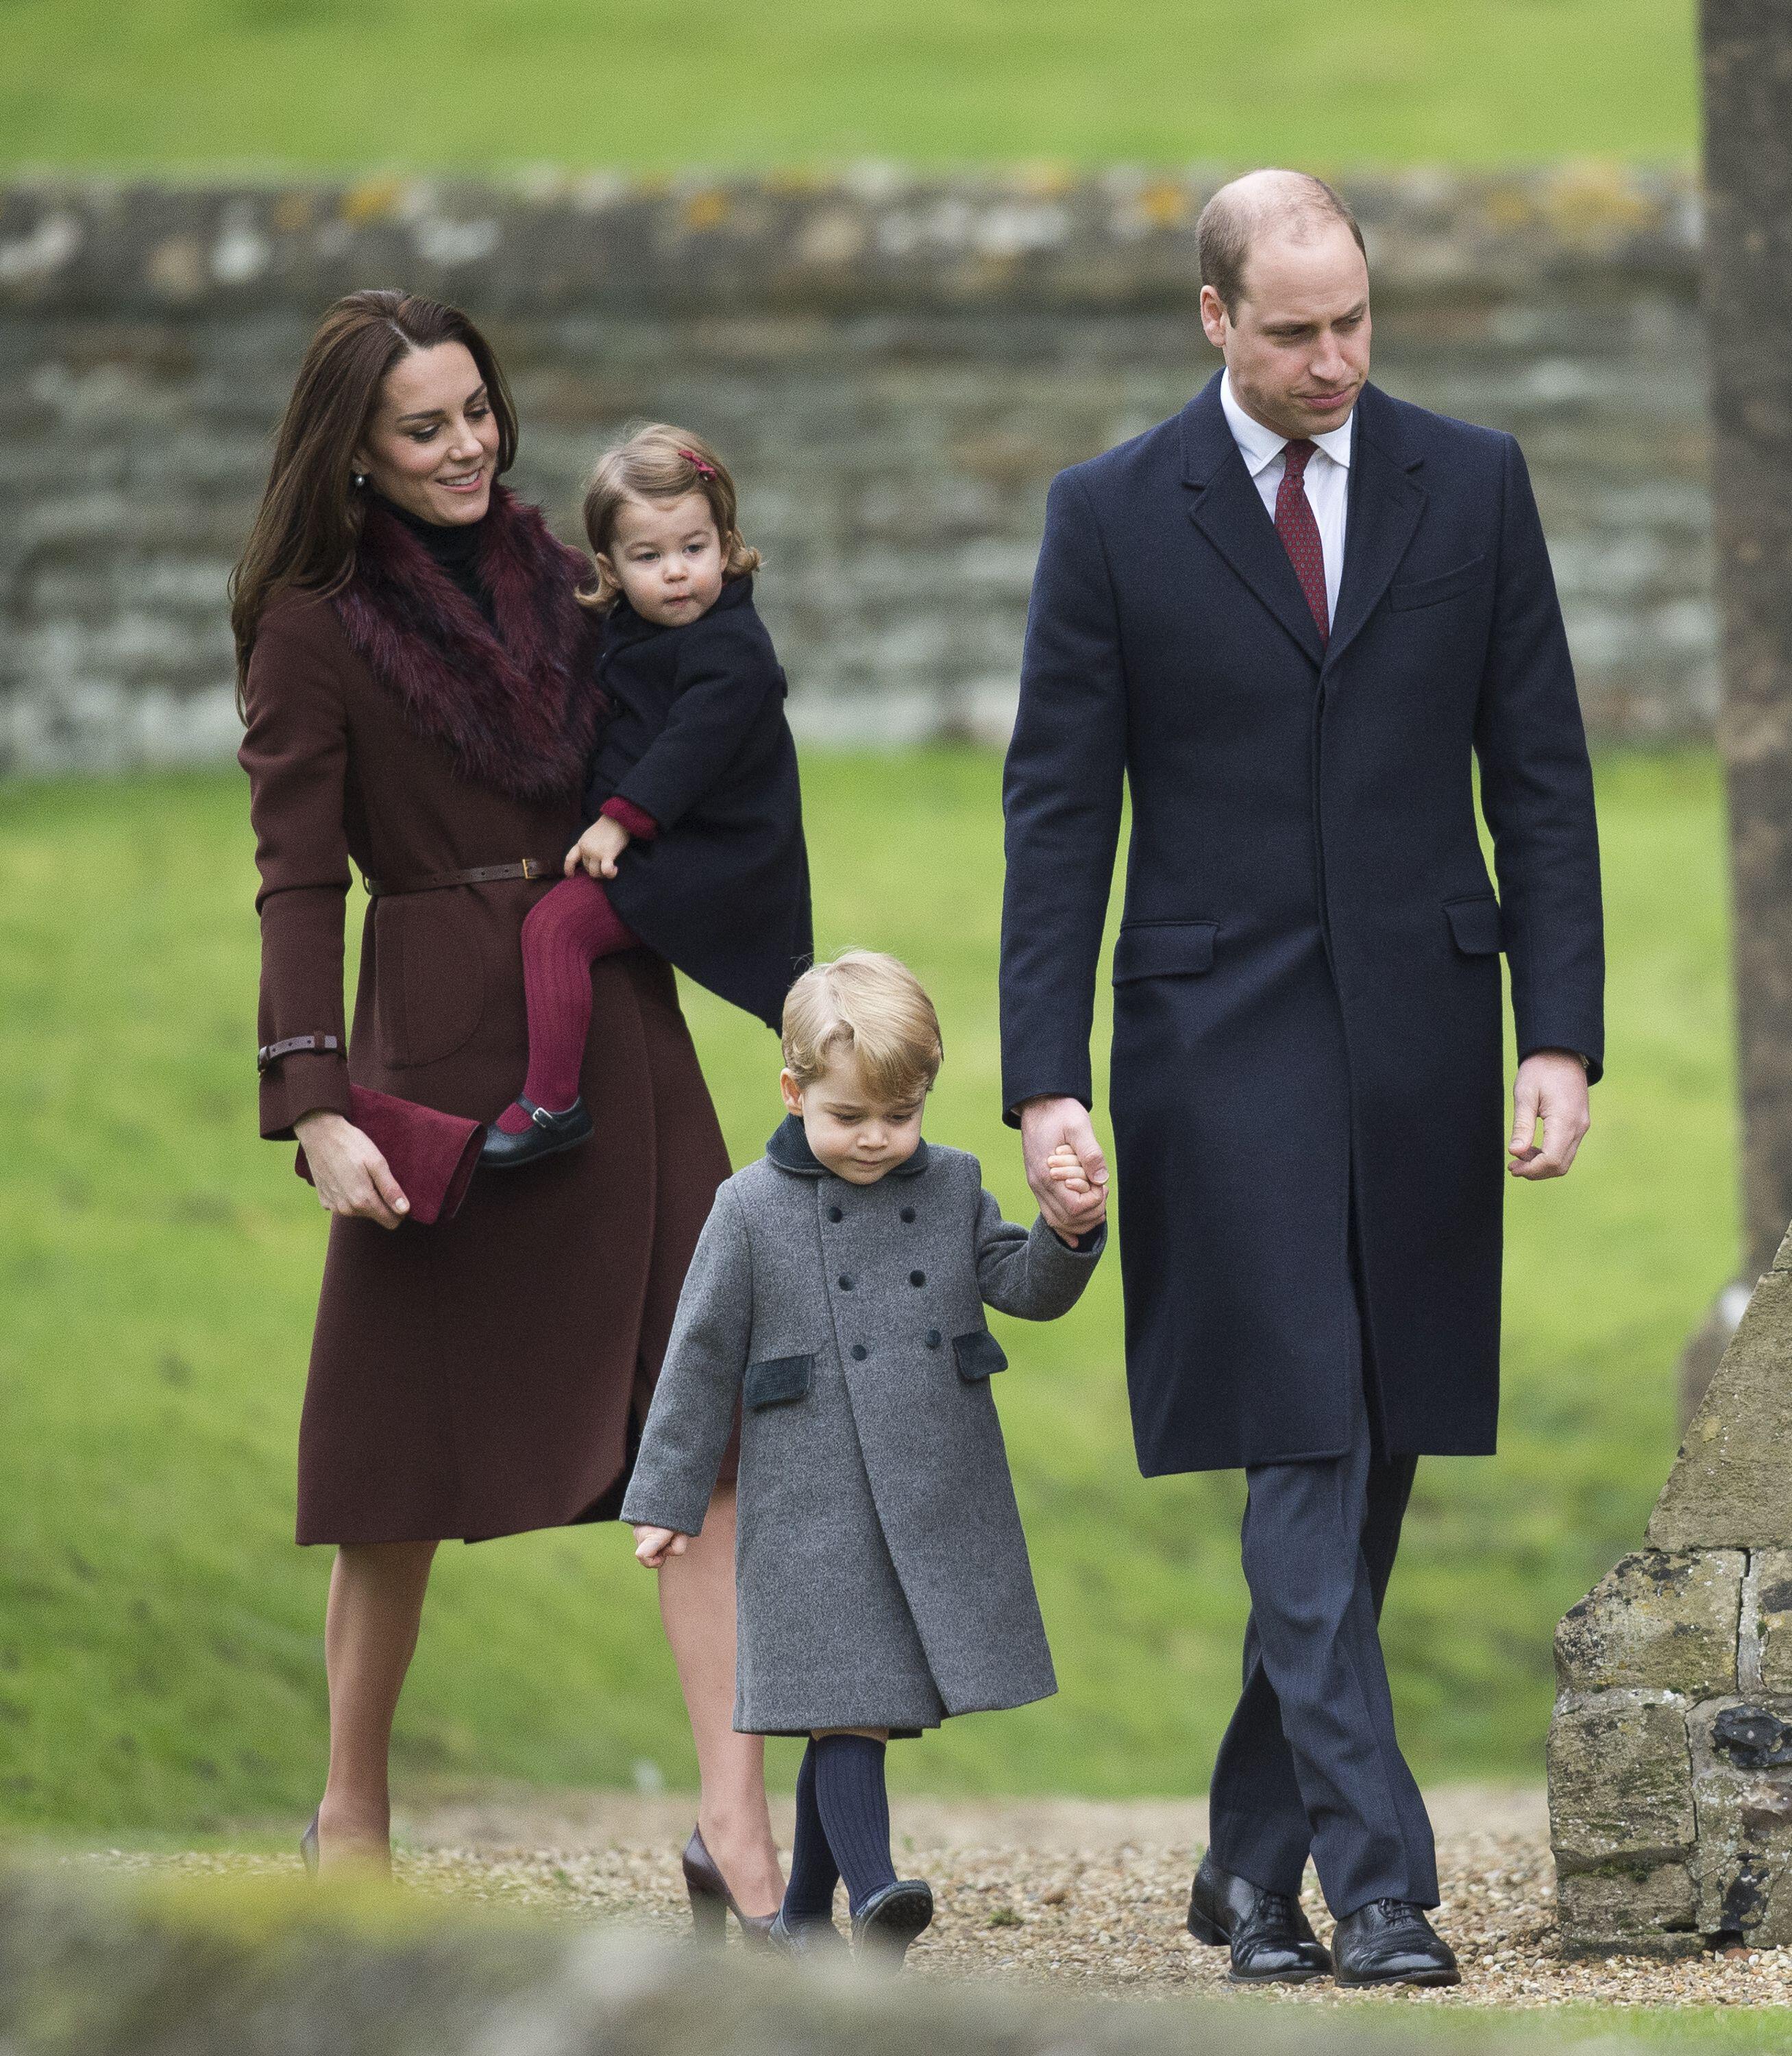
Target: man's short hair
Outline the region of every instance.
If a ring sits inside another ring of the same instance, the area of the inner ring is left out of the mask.
[[[1244,267],[1253,241],[1267,230],[1289,231],[1296,240],[1308,240],[1334,222],[1347,227],[1359,250],[1367,254],[1360,227],[1349,207],[1333,188],[1319,179],[1301,172],[1279,173],[1281,184],[1258,192],[1241,194],[1238,189],[1246,180],[1234,180],[1216,192],[1202,208],[1197,230],[1201,283],[1214,290],[1230,316],[1243,294]]]

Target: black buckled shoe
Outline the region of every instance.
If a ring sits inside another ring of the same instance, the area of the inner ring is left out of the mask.
[[[1189,1933],[1204,1944],[1230,1947],[1230,1981],[1244,1983],[1303,1983],[1331,1971],[1331,1957],[1317,1939],[1296,1898],[1266,1890],[1221,1869],[1208,1853],[1203,1858],[1192,1886],[1187,1923]]]
[[[560,1112],[550,1112],[520,1095],[515,1104],[528,1116],[531,1126],[518,1134],[504,1132],[494,1125],[489,1127],[478,1160],[481,1168],[514,1168],[584,1143],[593,1133],[593,1122],[580,1097]]]
[[[781,1909],[773,1918],[765,1938],[771,1950],[794,1962],[813,1962],[844,1956],[848,1946],[831,1920],[789,1920]]]
[[[892,1970],[900,1967],[909,1947],[931,1923],[935,1907],[930,1885],[922,1880],[899,1880],[876,1892],[851,1916],[854,1951],[859,1958]]]
[[[1430,1987],[1456,1985],[1462,1981],[1455,1954],[1433,1928],[1424,1909],[1416,1904],[1393,1900],[1377,1900],[1337,1920],[1333,1937],[1336,1982],[1341,1987],[1367,1987],[1401,1984]]]

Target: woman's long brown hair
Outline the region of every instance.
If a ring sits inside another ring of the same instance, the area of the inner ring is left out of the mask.
[[[467,316],[457,308],[394,290],[357,291],[334,302],[322,318],[306,354],[278,434],[267,485],[245,548],[230,578],[231,617],[236,650],[238,712],[243,711],[243,684],[257,631],[270,601],[289,587],[334,593],[351,576],[362,523],[362,504],[352,481],[352,460],[376,409],[385,377],[397,362],[413,351],[457,342],[469,351],[485,383],[500,437],[496,472],[501,475],[515,461],[517,423],[509,390],[489,342]]]

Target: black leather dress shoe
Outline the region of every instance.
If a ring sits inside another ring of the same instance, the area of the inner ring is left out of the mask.
[[[1331,1957],[1315,1936],[1296,1898],[1267,1891],[1223,1869],[1206,1854],[1193,1882],[1187,1923],[1189,1933],[1205,1945],[1230,1947],[1230,1980],[1240,1983],[1305,1983],[1330,1971]]]
[[[771,1950],[795,1962],[825,1960],[845,1955],[848,1946],[831,1920],[805,1920],[789,1922],[781,1909],[773,1918],[766,1938]]]
[[[1333,1938],[1336,1982],[1341,1986],[1361,1987],[1390,1985],[1447,1986],[1462,1982],[1454,1953],[1434,1930],[1423,1909],[1414,1903],[1379,1899],[1337,1920]]]
[[[515,1104],[529,1117],[531,1127],[519,1133],[506,1133],[493,1124],[488,1129],[479,1159],[481,1168],[505,1168],[519,1167],[582,1144],[593,1134],[593,1122],[580,1097],[576,1099],[562,1112],[549,1112],[520,1095]]]
[[[872,1895],[851,1917],[855,1954],[863,1959],[892,1969],[900,1966],[910,1945],[931,1923],[935,1908],[931,1887],[923,1880],[899,1880]]]

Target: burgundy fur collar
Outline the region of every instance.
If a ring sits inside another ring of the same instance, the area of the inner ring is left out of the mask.
[[[497,633],[400,520],[372,501],[368,504],[354,575],[333,602],[350,642],[380,682],[398,697],[412,732],[448,747],[463,777],[532,801],[561,795],[581,787],[603,699],[595,683],[591,619],[574,599],[575,586],[591,574],[587,560],[554,539],[537,509],[494,484],[477,568],[497,623]]]

